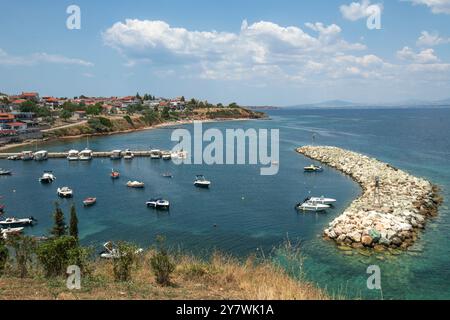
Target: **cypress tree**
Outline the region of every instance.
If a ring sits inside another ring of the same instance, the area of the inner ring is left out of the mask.
[[[53,216],[54,220],[54,225],[51,231],[52,235],[57,238],[65,235],[66,233],[66,226],[64,218],[64,214],[60,207],[59,207],[58,203],[55,203],[55,211]]]
[[[75,205],[72,205],[71,210],[70,220],[69,229],[69,235],[73,237],[78,240],[78,219],[77,217]]]

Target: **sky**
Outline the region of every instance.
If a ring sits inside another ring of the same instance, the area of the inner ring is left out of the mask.
[[[284,106],[332,100],[344,100],[363,103],[382,103],[412,100],[436,100],[450,98],[450,0],[301,0],[228,0],[224,1],[202,0],[121,1],[77,0],[0,1],[0,92],[12,94],[28,91],[36,91],[43,95],[71,97],[83,94],[87,96],[121,96],[147,93],[167,97],[183,96],[224,103],[237,102],[243,105],[269,105]],[[66,10],[71,4],[80,8],[80,29],[68,29],[67,20],[74,21]]]

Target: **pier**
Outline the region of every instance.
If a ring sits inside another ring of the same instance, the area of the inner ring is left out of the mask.
[[[297,152],[309,158],[319,161],[348,175],[361,186],[363,192],[341,215],[332,221],[324,232],[324,237],[335,241],[341,246],[347,246],[355,249],[372,248],[376,251],[383,251],[387,249],[407,249],[416,241],[419,235],[419,230],[424,229],[428,218],[437,215],[439,206],[442,202],[442,198],[438,193],[438,188],[428,181],[411,175],[388,164],[361,154],[335,147],[317,146],[305,146],[297,149]]]
[[[68,152],[49,152],[47,157],[50,159],[56,159],[61,158],[59,159],[67,158],[68,154]],[[108,158],[112,156],[114,152],[110,151],[102,151],[98,152],[93,152],[92,155],[93,158]],[[146,150],[142,151],[131,151],[129,152],[133,153],[134,157],[151,157],[152,152],[150,150]],[[11,156],[20,156],[22,152],[17,152],[19,153],[0,153],[0,159],[6,159]],[[122,151],[123,155],[125,151]]]

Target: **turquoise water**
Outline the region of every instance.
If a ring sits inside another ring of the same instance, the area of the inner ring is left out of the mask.
[[[332,293],[343,293],[350,297],[419,299],[450,298],[450,253],[448,204],[450,185],[450,109],[380,110],[282,110],[270,111],[271,120],[216,123],[204,124],[204,128],[232,129],[237,128],[280,128],[280,172],[274,176],[260,176],[259,167],[250,165],[238,166],[175,165],[171,162],[138,158],[131,162],[96,159],[89,163],[52,160],[43,163],[0,161],[0,167],[14,170],[14,176],[0,178],[0,194],[7,207],[7,215],[33,216],[40,221],[37,225],[27,230],[27,234],[42,235],[51,227],[51,214],[54,201],[59,201],[67,214],[71,203],[77,205],[82,243],[97,246],[108,240],[122,239],[136,242],[143,246],[151,245],[157,235],[164,235],[170,244],[201,255],[216,250],[243,257],[253,253],[269,253],[288,238],[300,242],[305,259],[303,269],[307,279],[327,288]],[[322,230],[332,220],[360,193],[359,187],[347,177],[338,172],[328,168],[320,175],[305,175],[301,169],[311,162],[293,151],[298,146],[311,143],[312,132],[316,134],[316,144],[335,145],[371,155],[415,174],[426,178],[441,186],[446,200],[438,217],[430,221],[421,238],[410,252],[397,256],[374,256],[370,258],[357,254],[346,256],[332,244],[321,239]],[[90,139],[90,147],[95,150],[162,148],[169,149],[176,144],[170,141],[172,130],[168,128]],[[325,195],[339,199],[338,205],[326,214],[298,214],[293,206],[306,197],[309,191],[317,195]],[[373,263],[381,267],[383,293],[366,289],[366,268]],[[66,151],[72,148],[83,149],[86,143],[84,139],[51,143],[39,147],[52,151]],[[169,213],[157,212],[146,208],[145,201],[153,196],[161,196],[171,201],[171,208]],[[205,174],[213,183],[211,190],[195,189],[192,183],[196,174]],[[61,201],[56,196],[56,188],[65,184],[76,190],[74,199]],[[47,187],[36,182],[43,170],[53,170],[58,180]],[[124,185],[129,179],[145,181],[145,190],[130,190]],[[81,201],[87,196],[97,196],[98,204],[91,208],[83,208]],[[112,167],[119,169],[123,177],[115,182],[108,177]],[[168,171],[174,174],[174,179],[162,178],[161,174]],[[192,126],[186,124],[185,129],[192,130]]]

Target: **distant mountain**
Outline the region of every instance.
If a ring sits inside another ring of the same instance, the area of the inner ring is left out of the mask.
[[[307,104],[303,104],[285,107],[292,109],[303,109],[326,108],[360,108],[383,107],[400,107],[405,108],[409,107],[438,106],[450,106],[450,99],[447,99],[432,101],[413,99],[401,101],[390,103],[357,103],[348,101],[338,100],[332,100],[323,102]]]

